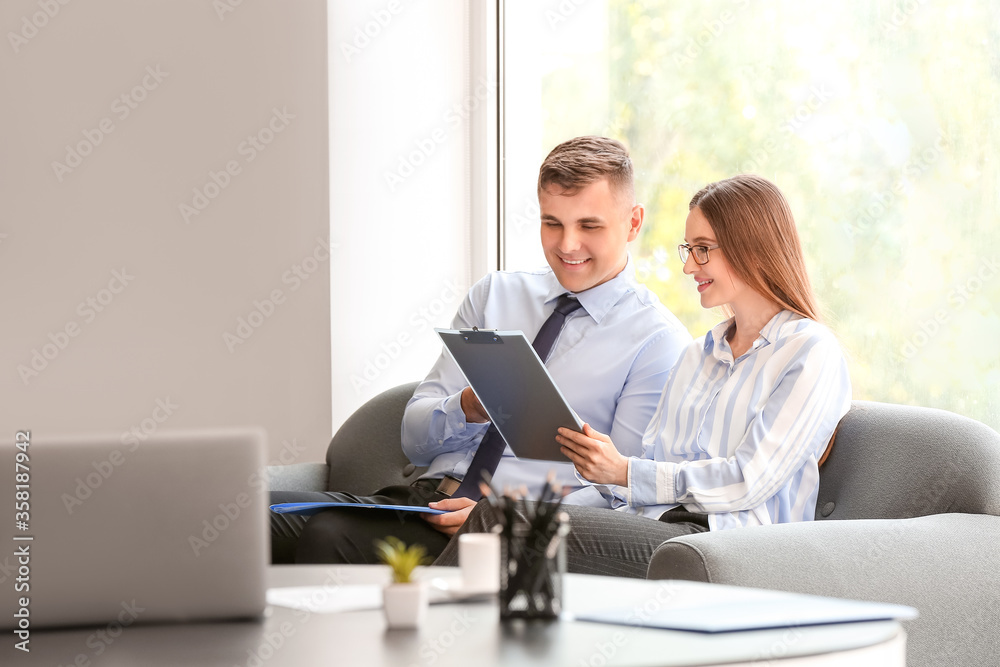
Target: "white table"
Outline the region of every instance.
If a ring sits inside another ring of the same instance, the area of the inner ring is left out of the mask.
[[[327,614],[312,613],[271,606],[263,622],[230,622],[129,627],[97,656],[92,628],[33,633],[30,657],[2,650],[3,664],[52,665],[168,665],[264,667],[331,665],[403,667],[475,667],[497,665],[536,665],[573,667],[711,665],[736,665],[890,667],[905,665],[905,634],[899,623],[889,621],[711,635],[563,620],[558,622],[499,624],[497,600],[431,605],[426,625],[417,631],[387,630],[381,609]],[[567,574],[564,601],[567,612],[581,612],[596,606],[654,605],[668,593],[671,582],[634,580]],[[388,581],[387,569],[377,566],[271,566],[268,575],[271,587],[314,585],[331,587]],[[450,568],[430,568],[423,576],[456,575]],[[90,663],[79,662],[82,654]]]

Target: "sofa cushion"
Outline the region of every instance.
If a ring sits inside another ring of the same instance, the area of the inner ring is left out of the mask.
[[[330,467],[327,490],[366,495],[388,485],[409,484],[426,469],[414,467],[403,452],[401,445],[401,427],[403,412],[418,383],[414,382],[394,387],[376,396],[357,409],[341,426],[331,441],[327,454],[327,461]]]
[[[980,422],[942,410],[871,402],[856,401],[843,419],[830,457],[822,469],[815,519],[850,519],[905,518],[948,512],[1000,515],[1000,435]]]

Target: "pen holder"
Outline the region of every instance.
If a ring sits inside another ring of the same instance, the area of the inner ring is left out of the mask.
[[[499,598],[501,620],[518,619],[554,619],[559,616],[562,606],[562,575],[565,571],[565,536],[569,531],[568,515],[560,513],[541,528],[534,528],[530,522],[518,522],[505,528],[501,535],[501,585]]]

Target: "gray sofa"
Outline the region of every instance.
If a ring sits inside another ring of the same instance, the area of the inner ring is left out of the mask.
[[[822,471],[815,521],[673,538],[656,549],[647,572],[648,578],[692,580],[906,604],[918,608],[921,618],[907,623],[909,666],[949,665],[995,667],[1000,664],[1000,435],[981,423],[942,410],[856,401],[841,423],[834,447]]]
[[[647,577],[685,579],[906,604],[919,608],[921,618],[906,623],[910,667],[937,665],[1000,666],[1000,435],[981,423],[940,410],[856,401],[841,424],[831,455],[822,470],[816,521],[695,535],[672,539],[656,549]],[[417,383],[410,383],[385,391],[358,409],[340,428],[330,443],[326,463],[307,463],[270,468],[272,490],[344,490],[364,494],[389,484],[409,483],[423,471],[410,464],[400,449],[399,432],[403,410]],[[355,465],[360,453],[368,463],[362,467]]]
[[[355,411],[341,426],[330,442],[325,463],[305,463],[269,467],[270,485],[271,491],[344,491],[364,495],[388,485],[409,484],[425,470],[412,465],[401,450],[400,433],[403,412],[418,383],[414,382],[392,388],[374,397]],[[367,465],[357,466],[358,458],[363,458]]]

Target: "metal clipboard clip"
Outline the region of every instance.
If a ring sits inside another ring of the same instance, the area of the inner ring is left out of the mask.
[[[503,344],[503,339],[497,335],[497,330],[493,329],[481,330],[475,326],[470,330],[460,330],[460,334],[465,342],[471,344]]]

